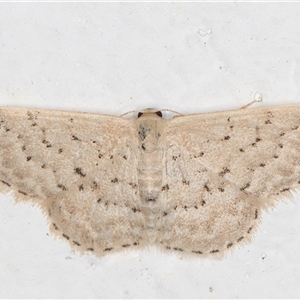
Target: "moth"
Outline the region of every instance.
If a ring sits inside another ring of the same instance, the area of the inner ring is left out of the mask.
[[[148,109],[139,112],[137,118],[131,120],[108,115],[18,108],[0,108],[0,189],[2,193],[12,192],[17,201],[25,201],[39,206],[47,216],[51,232],[69,242],[72,248],[82,252],[91,252],[98,256],[128,248],[136,249],[150,245],[156,245],[163,249],[202,256],[218,256],[240,244],[250,241],[259,223],[263,210],[273,206],[279,200],[292,196],[291,192],[300,188],[300,105],[254,108],[190,115],[179,115],[170,120],[164,119],[160,110]]]

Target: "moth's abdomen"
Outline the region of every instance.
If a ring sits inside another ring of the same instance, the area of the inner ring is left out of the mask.
[[[137,173],[138,177],[139,194],[141,202],[142,211],[145,221],[145,227],[150,242],[155,243],[157,237],[156,230],[160,225],[160,210],[161,204],[158,202],[162,184],[162,168],[163,150],[158,145],[158,141],[161,134],[160,131],[163,130],[162,126],[162,120],[157,116],[151,115],[140,119],[137,124],[139,144],[139,152]]]

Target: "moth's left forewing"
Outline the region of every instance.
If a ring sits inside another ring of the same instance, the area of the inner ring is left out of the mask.
[[[104,163],[109,164],[113,160],[119,159],[122,163],[121,155],[115,155],[110,161],[109,157],[114,154],[115,149],[124,148],[123,156],[131,154],[131,148],[134,141],[134,130],[129,122],[118,117],[91,114],[16,108],[2,108],[0,112],[1,124],[1,140],[0,151],[2,179],[10,189],[15,191],[16,198],[22,198],[26,193],[29,197],[46,198],[63,190],[56,185],[70,185],[87,178],[87,169],[108,169],[110,165],[105,168],[100,166]]]
[[[24,200],[41,206],[48,218],[50,226],[52,232],[68,241],[74,248],[80,251],[92,251],[101,255],[108,252],[122,249],[126,247],[143,244],[142,227],[141,221],[133,215],[133,209],[139,211],[136,170],[137,166],[137,150],[138,146],[136,132],[132,122],[118,117],[103,115],[68,112],[14,108],[2,108],[0,112],[0,191],[4,192],[11,191],[17,200]]]

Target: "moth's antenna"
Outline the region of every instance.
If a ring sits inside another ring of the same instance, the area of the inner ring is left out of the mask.
[[[179,115],[183,115],[182,114],[176,111],[168,109],[163,109],[159,111],[166,112],[164,111],[169,112]]]
[[[129,111],[125,113],[124,113],[121,115],[119,116],[122,117],[132,113],[138,113],[138,111],[132,110],[133,111]]]
[[[257,93],[254,95],[254,100],[247,104],[241,107],[240,109],[245,109],[252,105],[256,103],[262,102],[263,101],[262,96],[261,94]]]

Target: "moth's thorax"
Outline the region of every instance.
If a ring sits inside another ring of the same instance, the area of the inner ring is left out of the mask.
[[[159,224],[158,219],[160,203],[159,202],[159,197],[162,185],[162,163],[164,155],[164,151],[160,146],[160,139],[167,122],[166,120],[162,119],[161,113],[155,110],[150,109],[144,111],[139,114],[139,117],[136,121],[137,136],[139,143],[139,147],[138,166],[137,170],[139,191],[142,209],[144,214],[147,231],[150,242],[155,242],[157,233],[156,229]]]
[[[156,150],[159,139],[168,121],[164,120],[162,116],[161,112],[154,109],[148,109],[139,113],[138,118],[136,121],[136,127],[138,134],[139,145],[142,152],[151,152]]]

